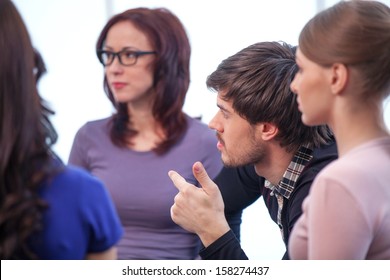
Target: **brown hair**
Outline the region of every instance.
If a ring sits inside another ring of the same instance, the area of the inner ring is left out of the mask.
[[[306,144],[316,147],[329,141],[329,131],[326,126],[310,127],[305,126],[301,120],[301,114],[296,103],[296,95],[291,92],[290,85],[298,68],[295,62],[295,48],[283,42],[260,42],[245,48],[234,55],[224,60],[212,74],[207,78],[207,86],[217,91],[226,90],[226,94],[222,98],[232,101],[234,110],[252,125],[262,122],[269,122],[277,126],[279,130],[276,140],[289,151],[297,150],[301,144]]]
[[[101,32],[96,45],[96,51],[100,50],[104,45],[107,34],[111,27],[115,24],[122,21],[129,21],[147,36],[152,45],[154,51],[156,51],[156,60],[154,63],[154,89],[156,93],[153,106],[153,114],[155,119],[159,121],[165,131],[166,139],[156,147],[155,151],[159,154],[164,153],[182,137],[187,127],[185,115],[182,110],[190,80],[189,66],[191,50],[189,40],[183,25],[177,17],[167,9],[161,8],[152,9],[146,8],[137,8],[128,10],[115,16],[110,19]],[[111,129],[111,138],[114,144],[125,147],[138,132],[128,127],[131,122],[131,117],[128,112],[125,104],[116,104],[112,93],[105,77],[104,82],[104,88],[108,97],[117,110],[113,117],[113,125]]]
[[[382,98],[389,94],[390,88],[390,8],[384,4],[376,1],[343,1],[321,12],[311,19],[305,26],[301,32],[299,39],[299,47],[303,54],[311,60],[323,66],[329,66],[335,63],[341,63],[357,69],[360,74],[359,79],[356,81],[364,92],[377,93]]]
[[[8,0],[0,0],[0,48],[1,52],[0,67],[0,190],[0,259],[34,258],[35,256],[29,249],[27,240],[30,235],[41,228],[42,212],[47,206],[46,202],[42,201],[37,192],[43,181],[51,177],[57,170],[53,163],[53,154],[50,147],[56,142],[57,135],[49,120],[49,116],[53,113],[44,103],[38,94],[36,86],[37,81],[45,71],[43,60],[33,48],[25,25],[19,13],[12,2]]]

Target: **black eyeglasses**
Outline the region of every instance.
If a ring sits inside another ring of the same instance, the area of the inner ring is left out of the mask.
[[[119,63],[125,66],[130,66],[136,64],[138,57],[140,56],[152,54],[156,54],[156,52],[154,51],[142,51],[126,50],[126,49],[119,52],[115,52],[104,50],[99,50],[97,51],[97,55],[99,60],[103,65],[104,66],[108,66],[112,64],[116,56],[117,58],[118,56]]]

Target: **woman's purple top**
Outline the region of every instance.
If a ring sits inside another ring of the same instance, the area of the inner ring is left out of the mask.
[[[76,135],[68,163],[83,167],[102,180],[109,190],[120,217],[125,233],[118,246],[118,259],[192,259],[197,258],[200,247],[200,242],[197,236],[186,231],[172,221],[170,214],[170,209],[174,202],[174,198],[178,191],[169,178],[167,174],[169,170],[175,170],[191,183],[198,184],[192,173],[192,165],[197,161],[201,161],[212,178],[216,176],[222,167],[220,154],[216,147],[217,140],[213,131],[209,129],[206,125],[198,120],[187,117],[188,128],[183,138],[165,154],[160,156],[151,151],[145,152],[139,152],[126,148],[119,148],[112,143],[109,136],[109,128],[110,118],[89,122],[82,127]]]

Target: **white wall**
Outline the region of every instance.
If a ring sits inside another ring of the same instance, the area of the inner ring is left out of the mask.
[[[103,91],[103,69],[95,56],[95,44],[99,33],[109,16],[129,8],[141,6],[150,7],[166,7],[175,13],[182,21],[189,35],[192,47],[191,72],[191,82],[184,109],[191,116],[202,116],[204,122],[208,122],[216,111],[215,101],[216,95],[208,91],[205,85],[206,78],[218,65],[224,59],[250,44],[261,41],[283,40],[291,44],[297,44],[298,34],[305,23],[315,14],[317,7],[327,7],[338,0],[272,0],[242,0],[238,1],[220,0],[197,1],[171,0],[66,0],[14,0],[28,26],[34,44],[41,53],[48,67],[48,74],[41,79],[40,92],[57,113],[52,119],[59,134],[59,140],[55,147],[56,152],[66,163],[76,130],[87,121],[108,116],[112,110],[111,105]],[[242,228],[242,245],[248,256],[253,259],[280,259],[284,251],[284,246],[281,240],[279,229],[270,219],[262,200],[245,209]],[[387,123],[390,124],[390,104],[386,114]]]

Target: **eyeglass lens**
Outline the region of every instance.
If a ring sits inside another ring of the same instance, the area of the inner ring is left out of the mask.
[[[99,56],[100,60],[103,64],[105,66],[112,64],[116,56],[118,57],[119,61],[122,65],[128,66],[133,65],[136,63],[139,56],[150,54],[154,54],[156,52],[152,51],[139,51],[125,50],[119,51],[121,52],[101,51],[99,52]]]

